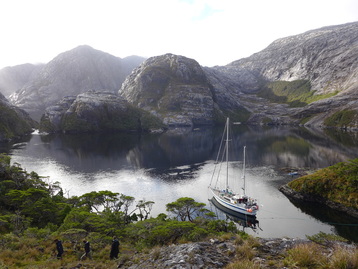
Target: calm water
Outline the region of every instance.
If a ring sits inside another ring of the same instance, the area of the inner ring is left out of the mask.
[[[203,202],[222,218],[228,217],[209,202],[210,197],[207,187],[209,185],[221,137],[222,128],[218,129],[200,129],[196,130],[180,129],[172,130],[160,135],[111,134],[91,135],[51,135],[45,136],[34,134],[25,141],[20,141],[13,145],[1,145],[0,150],[12,154],[12,162],[19,162],[28,172],[34,171],[43,176],[48,176],[50,182],[59,181],[67,196],[80,195],[90,191],[109,190],[132,196],[139,200],[155,201],[152,212],[153,217],[160,213],[165,213],[165,205],[181,197],[191,197],[199,202]],[[358,157],[358,140],[356,136],[340,132],[327,133],[304,129],[270,128],[236,126],[234,131],[236,135],[234,139],[238,152],[237,160],[242,160],[242,147],[247,145],[247,155],[246,184],[247,192],[258,199],[261,207],[257,217],[260,226],[255,229],[242,227],[246,232],[262,237],[279,237],[286,236],[303,238],[307,235],[312,235],[321,231],[327,233],[335,233],[358,242],[358,220],[319,206],[308,204],[294,204],[278,191],[278,187],[292,179],[282,168],[293,167],[303,167],[313,169],[322,168],[339,162]],[[241,174],[241,161],[230,165],[237,174]],[[238,183],[231,188],[240,188],[240,183]]]

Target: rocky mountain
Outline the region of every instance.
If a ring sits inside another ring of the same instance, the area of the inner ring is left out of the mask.
[[[354,116],[346,123],[339,122],[335,124],[358,128],[358,105],[357,101],[358,87],[358,22],[341,25],[325,27],[320,29],[312,30],[305,33],[280,39],[275,41],[265,49],[247,58],[241,59],[226,66],[213,68],[210,73],[215,73],[217,77],[222,77],[242,87],[236,89],[251,94],[242,97],[242,101],[252,114],[250,121],[256,123],[270,122],[276,124],[287,124],[330,125],[331,119],[347,113]],[[308,82],[306,88],[294,88],[298,81]],[[300,102],[299,108],[286,105]],[[259,92],[264,99],[253,95]],[[272,103],[282,103],[277,106]],[[277,102],[280,98],[281,102]]]
[[[90,91],[80,94],[75,97],[65,97],[55,105],[48,107],[40,122],[40,132],[56,132],[74,133],[93,132],[107,132],[130,131],[148,131],[154,129],[159,129],[163,127],[159,119],[154,116],[131,105],[124,99],[112,92],[96,91]]]
[[[35,78],[18,91],[11,95],[10,99],[13,104],[26,110],[34,119],[39,120],[47,107],[55,104],[64,97],[70,95],[76,95],[91,90],[102,90],[115,92],[120,88],[122,83],[128,74],[144,59],[140,57],[132,56],[127,59],[122,59],[101,51],[96,50],[88,46],[80,46],[69,51],[60,54],[47,64],[43,68]]]
[[[236,98],[229,93],[215,87],[208,80],[207,76],[202,67],[194,60],[181,56],[170,54],[154,57],[148,59],[128,76],[118,93],[131,103],[160,117],[166,125],[173,126],[211,125],[215,123],[221,115],[225,114],[223,110],[227,112],[231,109],[232,111],[236,111],[240,110],[240,105]]]
[[[271,81],[279,81],[309,80],[316,94],[324,94],[337,91],[341,92],[355,90],[358,84],[358,64],[357,60],[358,56],[358,22],[335,26],[331,26],[309,31],[302,34],[279,39],[275,41],[265,49],[247,58],[241,59],[228,65],[227,68],[237,70],[243,69],[248,71],[253,74],[256,78]]]
[[[234,120],[251,124],[281,124],[325,126],[333,126],[343,128],[358,128],[358,54],[358,22],[341,25],[331,26],[276,40],[265,49],[246,58],[235,61],[225,66],[201,67],[195,60],[178,55],[168,54],[149,58],[144,63],[142,58],[132,56],[125,59],[121,59],[87,46],[81,46],[70,51],[62,53],[45,66],[36,77],[11,96],[12,103],[27,110],[35,119],[39,119],[45,108],[52,106],[66,96],[75,96],[90,90],[115,92],[132,104],[160,118],[168,126],[179,126],[211,125],[219,122],[228,115]]]
[[[22,88],[29,82],[36,77],[36,75],[40,72],[44,65],[45,64],[36,64],[38,65],[30,64],[23,64],[15,66],[7,67],[0,70],[0,91],[5,97],[9,97],[12,93]]]
[[[265,49],[247,58],[241,59],[225,66],[207,67],[200,67],[195,60],[171,54],[150,58],[128,76],[119,93],[130,102],[162,118],[165,123],[171,125],[189,125],[212,124],[218,121],[223,115],[233,117],[237,120],[253,124],[297,124],[319,125],[358,128],[358,105],[357,101],[358,83],[358,22],[341,25],[326,27],[301,34],[276,40]]]
[[[17,137],[23,136],[32,132],[33,128],[37,127],[36,122],[33,121],[25,111],[16,107],[12,106],[4,96],[0,92],[0,142],[7,141]]]

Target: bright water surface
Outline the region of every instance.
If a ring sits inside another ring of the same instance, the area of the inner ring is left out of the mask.
[[[222,128],[217,129],[205,128],[196,130],[180,129],[171,130],[163,134],[149,135],[124,134],[68,135],[44,135],[34,134],[26,140],[12,145],[0,145],[0,150],[12,154],[12,162],[16,162],[29,172],[34,170],[41,176],[47,176],[50,182],[60,182],[67,196],[80,195],[93,191],[108,190],[132,196],[139,200],[155,201],[151,215],[155,217],[160,213],[166,213],[165,205],[181,197],[193,197],[196,201],[206,203],[209,208],[218,214],[221,218],[226,217],[207,201],[210,197],[207,187],[210,182],[216,156],[220,144]],[[288,182],[293,178],[282,168],[307,168],[313,170],[358,157],[358,144],[356,134],[350,135],[346,133],[315,131],[305,129],[271,128],[236,126],[234,132],[239,161],[230,165],[239,178],[242,171],[242,147],[247,145],[246,187],[247,193],[259,200],[260,208],[257,218],[259,225],[258,229],[243,228],[246,232],[262,237],[303,237],[321,232],[335,233],[358,242],[358,220],[320,206],[292,203],[278,190],[279,186]],[[241,183],[236,183],[230,187],[240,189]]]

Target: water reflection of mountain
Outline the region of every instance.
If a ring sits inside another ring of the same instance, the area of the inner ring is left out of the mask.
[[[312,216],[322,222],[329,224],[333,226],[337,234],[344,238],[348,239],[358,244],[358,219],[341,212],[332,209],[324,205],[310,202],[304,202],[291,199],[290,200],[293,204],[303,212],[308,214]],[[319,210],[316,209],[319,208]]]
[[[34,136],[26,144],[27,155],[42,158],[48,158],[75,171],[90,172],[105,170],[132,169],[147,169],[152,173],[158,175],[167,174],[169,179],[176,175],[186,178],[199,169],[202,164],[209,160],[214,160],[220,144],[222,127],[218,128],[204,128],[194,131],[190,129],[175,129],[162,134],[95,134]],[[248,126],[241,125],[233,127],[235,136],[233,143],[237,148],[236,160],[242,160],[242,146],[247,145],[247,162],[249,166],[303,167],[320,168],[328,166],[341,161],[358,157],[358,152],[354,137],[348,140],[349,133],[329,135],[322,131],[316,131],[300,128]],[[343,138],[353,143],[343,143],[336,137]]]
[[[272,165],[280,167],[300,167],[321,168],[329,166],[338,162],[344,161],[358,157],[357,145],[351,144],[348,146],[344,145],[321,132],[316,132],[303,128],[288,128],[276,127],[270,128],[256,127],[242,134],[239,139],[239,144],[248,146],[248,161],[253,165]]]

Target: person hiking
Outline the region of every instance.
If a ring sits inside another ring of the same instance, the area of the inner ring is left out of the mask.
[[[91,255],[91,251],[90,242],[86,240],[83,240],[85,253],[81,256],[80,260],[84,260],[86,258],[92,259]]]
[[[119,242],[116,236],[114,236],[112,242],[110,254],[110,258],[111,260],[116,259],[118,259],[119,249]]]
[[[63,248],[62,243],[60,240],[56,239],[54,241],[56,245],[57,253],[57,259],[62,259],[62,256],[64,252]]]

